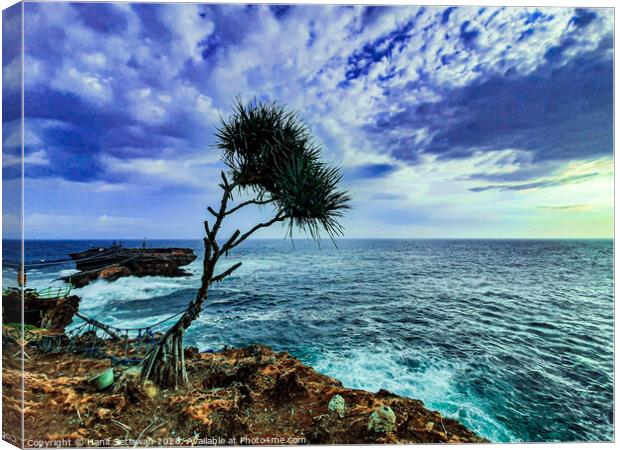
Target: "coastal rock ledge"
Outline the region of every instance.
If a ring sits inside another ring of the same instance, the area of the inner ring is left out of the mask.
[[[195,348],[186,348],[185,355],[192,387],[184,390],[159,390],[150,383],[140,383],[136,368],[114,368],[116,384],[106,391],[99,392],[85,381],[91,376],[110,367],[110,361],[65,353],[45,354],[29,346],[25,363],[26,403],[26,440],[61,440],[91,446],[128,444],[132,446],[234,444],[362,444],[487,442],[458,422],[426,409],[421,401],[402,397],[383,390],[376,393],[346,388],[336,379],[320,374],[287,353],[278,353],[265,346],[254,345],[241,349],[226,349],[213,353],[201,353]],[[4,361],[5,403],[5,419],[8,425],[19,418],[20,399],[11,397],[11,384],[19,384],[19,360]],[[389,431],[378,431],[369,426],[369,419],[378,408],[393,411],[396,421]],[[343,416],[328,413],[328,404],[337,394],[343,399],[346,405]],[[6,349],[2,355],[15,355],[14,348]]]
[[[70,283],[76,287],[83,287],[92,282],[99,279],[114,281],[122,277],[133,276],[141,277],[148,276],[180,277],[192,275],[180,267],[190,265],[197,257],[192,249],[186,248],[126,248],[118,246],[107,248],[95,248],[82,252],[68,254],[75,262],[78,272],[62,278],[63,281]]]

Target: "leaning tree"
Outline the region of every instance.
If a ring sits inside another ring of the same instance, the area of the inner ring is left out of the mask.
[[[211,285],[224,279],[240,267],[240,262],[219,273],[215,271],[220,257],[227,254],[259,230],[280,222],[288,225],[288,233],[292,236],[293,229],[298,228],[306,231],[315,239],[319,239],[322,230],[332,239],[344,231],[339,221],[349,204],[350,196],[339,188],[341,170],[320,160],[321,147],[315,143],[305,123],[301,121],[296,113],[288,112],[278,103],[265,103],[254,100],[244,103],[238,99],[228,120],[222,120],[216,132],[216,146],[222,153],[227,170],[221,173],[222,196],[218,209],[206,208],[213,218],[205,221],[203,273],[200,287],[194,299],[180,318],[164,335],[157,345],[147,355],[142,366],[142,378],[151,380],[163,387],[179,387],[188,383],[184,357],[183,339],[185,331],[199,315]],[[236,231],[225,240],[220,240],[218,234],[224,221],[240,209],[252,205],[271,205],[274,214],[270,220],[258,223],[246,232]],[[235,193],[251,194],[252,199],[231,205]]]

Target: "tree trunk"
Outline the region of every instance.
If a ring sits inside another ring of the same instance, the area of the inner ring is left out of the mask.
[[[141,375],[143,379],[149,379],[162,387],[176,388],[187,385],[189,381],[185,366],[183,340],[185,331],[199,315],[208,295],[208,290],[211,284],[221,281],[242,265],[238,263],[214,277],[215,268],[221,255],[226,254],[258,230],[284,220],[288,217],[279,213],[272,219],[266,222],[257,224],[243,235],[237,229],[232,235],[220,248],[216,238],[224,217],[249,204],[267,204],[273,200],[254,199],[243,203],[227,211],[227,204],[235,185],[229,183],[222,171],[222,183],[223,194],[220,206],[219,212],[214,211],[210,206],[208,210],[216,219],[211,230],[207,221],[204,222],[206,236],[204,242],[205,253],[203,263],[203,274],[200,288],[195,299],[191,302],[188,308],[178,321],[165,333],[162,339],[147,355],[143,361]]]
[[[159,386],[164,387],[173,388],[175,389],[187,385],[189,382],[185,366],[183,338],[185,329],[178,323],[167,331],[162,339],[150,353],[146,357],[143,363],[142,372],[142,378],[151,380]]]
[[[214,213],[216,219],[213,229],[209,229],[208,221],[204,222],[206,236],[203,240],[205,252],[203,262],[203,274],[200,287],[195,300],[191,302],[188,308],[178,321],[165,333],[162,339],[147,355],[142,364],[141,376],[144,380],[149,379],[161,387],[176,388],[188,385],[189,382],[185,366],[183,341],[185,331],[198,316],[207,297],[209,287],[214,279],[213,274],[220,255],[220,251],[217,241],[217,233],[226,214],[226,207],[233,188],[222,172],[223,186],[223,193],[219,213]],[[216,279],[224,278],[226,272]]]
[[[200,288],[198,295],[178,321],[166,332],[161,340],[147,355],[143,361],[141,375],[142,379],[149,379],[160,387],[177,389],[188,385],[189,381],[186,369],[184,355],[184,332],[198,316],[208,292],[208,282]],[[209,261],[209,266],[215,265],[213,261]],[[212,269],[207,275],[211,278]]]

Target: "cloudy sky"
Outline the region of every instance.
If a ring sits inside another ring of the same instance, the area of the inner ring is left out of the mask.
[[[218,203],[219,153],[211,147],[217,116],[228,116],[234,96],[281,101],[301,114],[325,149],[325,159],[343,164],[343,183],[353,196],[353,208],[344,221],[347,237],[611,237],[613,210],[613,128],[612,124],[613,14],[611,9],[451,7],[254,6],[26,3],[25,8],[25,210],[26,238],[200,238],[206,205]],[[18,112],[5,108],[3,170],[7,187],[19,172]],[[19,94],[19,52],[5,44],[3,64],[5,99]],[[226,231],[249,225],[269,211],[238,214]],[[18,16],[5,13],[4,32],[19,31]],[[283,229],[265,230],[261,237],[283,237]]]

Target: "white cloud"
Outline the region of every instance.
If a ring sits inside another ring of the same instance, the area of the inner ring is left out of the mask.
[[[26,215],[24,219],[25,225],[25,232],[29,235],[36,235],[42,232],[47,233],[51,230],[58,229],[73,229],[77,235],[87,235],[92,236],[102,232],[113,231],[117,233],[127,227],[142,228],[146,223],[145,219],[137,217],[117,216],[104,214],[97,217],[93,217],[88,215],[57,214],[41,213],[32,213]]]
[[[135,227],[139,226],[144,225],[145,221],[143,218],[135,217],[126,217],[112,216],[105,214],[97,217],[96,219],[96,223],[99,228],[103,230],[114,229],[115,231],[119,227],[133,226]]]
[[[102,52],[94,52],[92,53],[85,53],[81,55],[82,61],[88,66],[95,68],[102,68],[106,66],[107,60],[105,56]]]
[[[106,171],[113,174],[131,175],[132,180],[140,180],[161,186],[167,184],[191,186],[207,190],[217,188],[217,183],[210,183],[205,180],[218,180],[220,168],[216,165],[219,160],[219,155],[215,156],[207,153],[203,155],[196,155],[180,160],[165,158],[141,158],[121,159],[106,155],[101,158],[101,163]]]
[[[49,165],[50,163],[48,155],[46,150],[39,150],[29,154],[25,156],[24,160],[24,164],[29,165]]]
[[[85,72],[81,71],[75,67],[64,65],[56,74],[51,82],[51,86],[59,90],[72,93],[93,102],[110,102],[113,98],[113,93],[110,80],[94,72]]]
[[[22,60],[19,55],[11,60],[8,64],[3,64],[2,71],[2,76],[3,90],[5,95],[11,93],[19,93],[21,89],[22,75]]]

